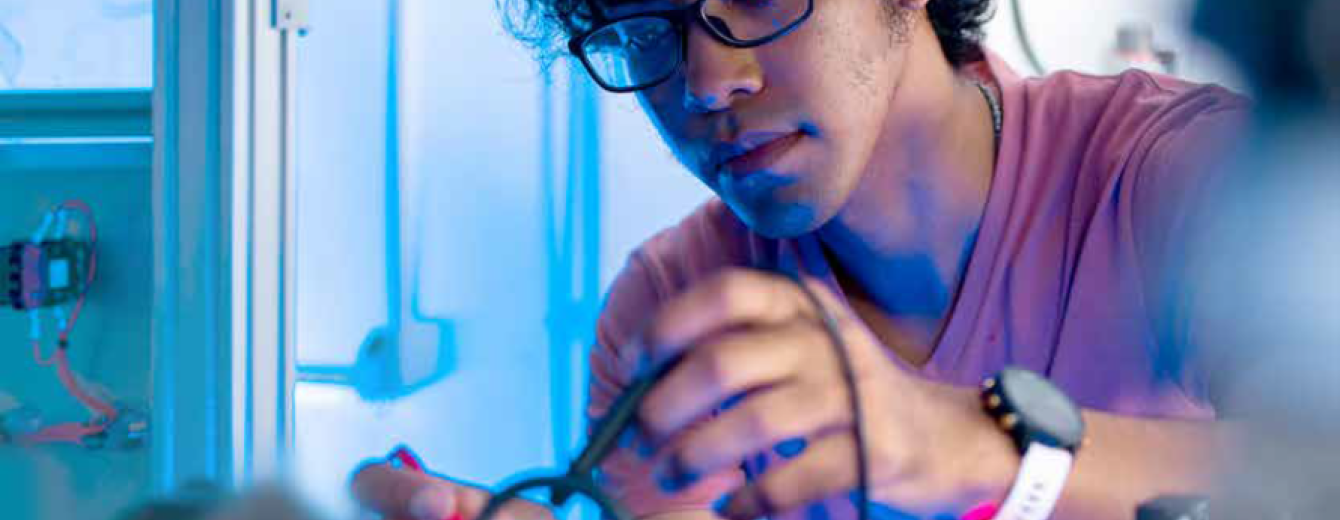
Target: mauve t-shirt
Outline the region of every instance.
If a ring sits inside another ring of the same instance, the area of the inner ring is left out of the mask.
[[[965,69],[999,93],[1005,115],[998,157],[977,239],[945,330],[919,374],[930,379],[960,385],[975,385],[1008,364],[1043,373],[1083,407],[1131,416],[1200,419],[1216,417],[1210,398],[1215,363],[1186,353],[1195,336],[1173,288],[1195,210],[1218,183],[1213,160],[1226,154],[1234,136],[1244,127],[1248,101],[1221,88],[1138,71],[1105,77],[1066,72],[1024,80],[989,51],[986,59]],[[630,378],[639,355],[630,341],[664,301],[725,267],[746,267],[818,276],[840,293],[822,248],[813,236],[774,240],[753,233],[715,198],[638,248],[614,283],[597,327],[597,344],[591,356],[590,418],[599,418]],[[738,469],[712,475],[676,495],[664,493],[656,485],[649,462],[624,449],[613,452],[602,467],[601,481],[638,516],[708,508],[717,498],[794,450],[782,448],[742,461]],[[855,518],[851,500],[834,498],[785,515],[780,520]]]

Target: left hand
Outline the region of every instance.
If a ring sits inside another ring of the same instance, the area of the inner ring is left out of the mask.
[[[800,438],[809,441],[803,452],[734,491],[719,512],[732,520],[748,520],[783,512],[854,489],[857,481],[852,418],[847,391],[832,343],[808,297],[789,279],[757,271],[731,270],[665,303],[643,336],[653,364],[683,354],[683,358],[648,394],[639,411],[640,436],[650,447],[661,452],[656,472],[663,486],[673,490],[687,486],[701,476],[733,468],[749,456],[768,451],[783,441]],[[806,281],[836,320],[852,363],[861,399],[869,473],[870,499],[901,511],[924,516],[961,513],[978,502],[1003,498],[1018,460],[1008,439],[980,409],[976,389],[959,389],[925,380],[900,368],[877,338],[821,283]],[[713,418],[710,413],[738,394],[745,398]]]

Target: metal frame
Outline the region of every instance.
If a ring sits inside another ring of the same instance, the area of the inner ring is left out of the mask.
[[[152,167],[153,147],[151,139],[145,138],[119,138],[88,140],[82,139],[26,139],[18,143],[0,145],[0,180],[6,175],[21,174],[38,174],[59,171],[78,171],[101,170],[145,172]]]
[[[157,490],[166,491],[199,477],[225,484],[246,482],[280,473],[292,445],[293,338],[292,333],[293,206],[292,95],[293,35],[273,26],[272,0],[158,0],[155,7],[154,178],[154,382],[153,471]]]
[[[151,91],[147,89],[98,90],[16,91],[0,91],[0,138],[63,138],[151,136]]]

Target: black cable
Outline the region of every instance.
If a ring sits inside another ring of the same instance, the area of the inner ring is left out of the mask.
[[[857,520],[866,520],[870,519],[869,492],[869,476],[864,423],[859,389],[848,349],[842,336],[840,326],[836,318],[815,293],[797,276],[793,275],[791,279],[801,290],[819,314],[821,323],[830,339],[840,366],[841,374],[848,393],[855,448],[855,457],[857,468]]]
[[[593,475],[596,467],[615,447],[622,432],[635,421],[636,412],[645,396],[659,379],[678,363],[679,357],[662,364],[653,374],[635,379],[614,402],[601,420],[594,427],[587,445],[562,476],[525,479],[509,486],[490,498],[477,520],[491,520],[505,504],[520,497],[522,493],[533,490],[549,490],[549,503],[554,506],[563,506],[573,495],[583,495],[593,500],[609,520],[633,520],[631,514],[621,503],[602,491],[595,482]],[[859,391],[853,366],[837,319],[814,292],[795,274],[788,277],[793,281],[819,314],[819,320],[831,342],[849,398],[857,469],[857,520],[869,520],[869,476],[864,422]]]
[[[550,491],[551,503],[555,506],[561,506],[568,499],[556,500],[557,496],[570,497],[574,495],[582,495],[592,499],[601,510],[604,518],[612,520],[633,520],[632,514],[618,501],[604,492],[588,477],[580,477],[569,474],[556,477],[542,477],[523,480],[506,488],[489,500],[477,520],[490,520],[510,501],[521,498],[522,493],[533,490],[546,490]]]
[[[1022,8],[1020,0],[1011,0],[1012,16],[1015,30],[1024,53],[1032,68],[1040,75],[1046,74],[1046,69],[1041,62],[1035,49],[1032,43],[1024,22]]]

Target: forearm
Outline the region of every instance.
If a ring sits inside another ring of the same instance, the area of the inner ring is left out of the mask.
[[[1085,410],[1087,435],[1061,499],[1052,518],[1056,520],[1133,520],[1138,505],[1159,496],[1173,494],[1208,495],[1213,490],[1227,453],[1232,453],[1233,427],[1223,422],[1162,420],[1132,418]]]
[[[1239,452],[1232,447],[1239,428],[1228,422],[1144,419],[1084,410],[1086,435],[1053,516],[1052,520],[1134,520],[1137,506],[1159,496],[1175,494],[1209,495],[1213,491],[1229,454]],[[1018,476],[1020,458],[1011,442],[998,442],[1006,436],[991,420],[984,420],[967,427],[976,430],[961,439],[977,439],[963,448],[974,452],[973,459],[980,465],[973,468],[970,475],[959,475],[959,484],[967,489],[982,489],[981,500],[1002,501]],[[952,388],[958,408],[980,407],[977,388]]]

